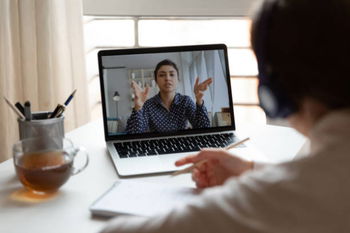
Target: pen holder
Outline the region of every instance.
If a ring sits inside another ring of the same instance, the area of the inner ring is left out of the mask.
[[[34,137],[59,137],[63,138],[64,136],[64,117],[63,115],[59,117],[55,118],[48,118],[49,112],[34,112],[36,113],[32,113],[32,120],[28,121],[22,119],[18,119],[19,131],[19,135],[21,140],[22,139]]]

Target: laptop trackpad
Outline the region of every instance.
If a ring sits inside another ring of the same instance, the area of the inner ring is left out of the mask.
[[[147,157],[143,157],[124,159],[118,159],[117,163],[116,163],[119,176],[139,175],[144,174],[161,173],[175,171],[183,168],[186,166],[180,167],[175,167],[175,161],[186,156],[197,153],[195,152],[193,153],[184,153],[170,154],[166,154],[155,156]]]

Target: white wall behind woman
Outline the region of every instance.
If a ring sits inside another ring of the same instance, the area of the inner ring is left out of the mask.
[[[103,66],[106,68],[105,77],[107,77],[106,82],[105,92],[107,100],[106,102],[109,107],[109,111],[107,111],[108,117],[116,117],[116,103],[111,100],[113,95],[115,91],[118,91],[121,97],[118,108],[119,117],[123,117],[131,115],[132,107],[131,90],[130,81],[128,75],[128,69],[155,69],[155,67],[161,60],[168,59],[172,61],[180,67],[181,65],[179,53],[169,53],[161,55],[157,54],[131,55],[119,56],[109,56],[103,58]],[[183,69],[179,68],[180,80],[177,91],[180,93],[184,92],[184,85],[181,77],[182,75],[182,70]],[[154,96],[155,93],[150,93],[148,97],[150,98]]]

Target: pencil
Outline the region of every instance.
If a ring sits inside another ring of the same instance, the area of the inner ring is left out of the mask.
[[[6,102],[10,107],[18,116],[20,119],[25,119],[24,115],[8,100],[4,95],[3,97]]]
[[[192,172],[192,171],[194,168],[199,166],[203,164],[208,161],[205,159],[196,163],[191,166],[181,170],[179,170],[171,174],[171,176],[176,176],[178,175]],[[248,136],[247,138],[246,138],[242,140],[231,144],[225,147],[224,149],[227,150],[231,149],[238,146],[242,144],[250,139]]]
[[[231,149],[238,146],[242,144],[250,139],[249,137],[248,137],[244,139],[235,143],[233,143],[225,147],[224,149],[227,150]]]

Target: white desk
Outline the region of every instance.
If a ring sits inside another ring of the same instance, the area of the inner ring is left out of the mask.
[[[96,121],[81,127],[65,135],[72,140],[74,144],[83,146],[88,150],[90,157],[90,163],[87,169],[76,176],[71,177],[69,181],[64,185],[56,195],[50,199],[39,202],[20,201],[19,199],[23,199],[23,195],[19,195],[20,191],[23,190],[21,184],[16,177],[12,159],[6,161],[0,164],[0,233],[21,233],[25,232],[42,233],[73,233],[81,232],[88,233],[96,232],[104,226],[106,219],[92,218],[88,208],[94,200],[113,184],[118,178],[117,174],[110,160],[105,147],[102,123],[101,121]],[[252,138],[251,143],[257,148],[270,156],[269,158],[274,161],[282,161],[291,159],[300,149],[306,140],[293,130],[285,127],[269,126],[263,127],[251,127],[250,133],[246,133]],[[183,175],[170,179],[165,175],[160,176],[145,176],[131,179],[137,179],[155,182],[169,181],[174,183],[174,185],[193,186],[189,175]]]

